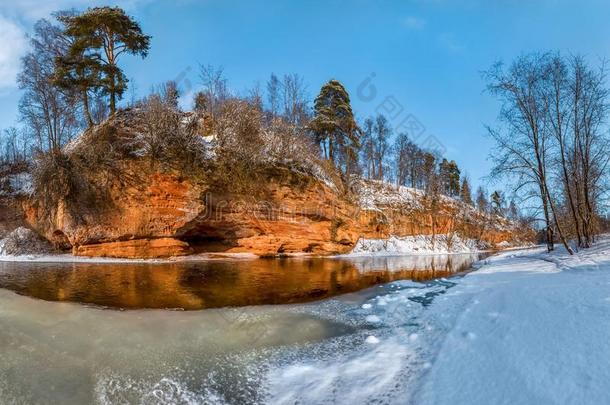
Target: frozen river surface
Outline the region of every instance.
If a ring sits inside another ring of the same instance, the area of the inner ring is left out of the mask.
[[[483,260],[471,274],[417,281],[409,280],[390,281],[343,295],[332,295],[320,301],[280,305],[256,305],[188,311],[144,308],[135,304],[127,310],[100,307],[100,303],[80,304],[73,286],[53,289],[55,295],[36,297],[34,286],[19,290],[25,280],[0,290],[0,403],[14,404],[224,404],[268,403],[272,404],[377,403],[467,404],[514,403],[610,403],[610,393],[606,388],[610,373],[610,245],[605,239],[592,249],[573,258],[560,254],[548,255],[539,250],[508,252]],[[359,263],[358,271],[405,271],[404,265],[370,263]],[[139,287],[119,289],[126,302],[142,303]],[[3,268],[5,282],[13,269]]]

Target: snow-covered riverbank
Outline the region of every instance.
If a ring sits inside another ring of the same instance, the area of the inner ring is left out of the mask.
[[[477,272],[469,275],[442,301],[430,309],[438,314],[448,309],[448,303],[456,296],[467,303],[446,323],[447,330],[430,369],[422,378],[419,390],[415,394],[416,403],[489,404],[541,403],[574,404],[593,404],[610,403],[610,393],[606,387],[610,377],[610,339],[610,241],[606,237],[593,248],[579,253],[573,257],[561,252],[549,255],[542,252],[506,253],[492,259]]]
[[[454,235],[423,235],[403,237],[392,236],[386,239],[367,239],[361,238],[356,244],[352,252],[346,256],[406,255],[433,254],[472,253],[489,250],[491,247],[489,244],[471,239],[464,239],[455,233]],[[511,245],[506,242],[500,247],[507,247]]]
[[[543,249],[502,253],[481,263],[478,271],[461,278],[428,283],[425,287],[404,281],[393,283],[389,292],[371,298],[353,313],[376,326],[362,342],[367,349],[342,359],[299,362],[273,372],[271,380],[276,390],[275,399],[287,404],[301,399],[303,403],[366,403],[375,399],[390,403],[439,404],[501,404],[558,403],[591,404],[610,403],[607,382],[610,378],[610,339],[610,241],[606,236],[593,248],[571,257],[561,251],[547,255]]]

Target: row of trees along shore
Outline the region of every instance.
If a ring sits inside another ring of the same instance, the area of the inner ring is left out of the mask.
[[[498,126],[487,128],[496,145],[492,155],[494,166],[491,177],[512,179],[515,191],[521,194],[523,200],[532,202],[542,220],[548,250],[552,251],[557,237],[569,253],[573,252],[568,240],[574,239],[578,247],[585,248],[590,247],[596,236],[604,227],[604,204],[608,189],[608,164],[610,156],[607,120],[609,105],[605,62],[593,68],[580,56],[564,57],[558,53],[530,53],[520,57],[507,67],[498,63],[485,73],[489,91],[502,102]]]
[[[423,189],[428,196],[448,195],[475,206],[483,212],[521,218],[515,201],[507,202],[499,190],[490,194],[481,187],[473,194],[468,176],[462,174],[457,164],[419,146],[405,133],[395,133],[389,121],[383,114],[357,121],[347,90],[338,80],[329,80],[311,103],[304,79],[297,74],[271,75],[265,86],[257,85],[240,96],[230,90],[222,69],[200,64],[199,75],[201,90],[194,94],[193,109],[206,115],[219,143],[227,153],[217,154],[218,166],[228,173],[226,177],[238,179],[271,156],[287,161],[319,159],[338,173],[346,190],[354,191],[359,177]],[[2,145],[4,163],[28,162],[35,166],[45,162],[63,159],[62,147],[79,133],[101,122],[116,112],[128,88],[129,81],[119,65],[125,53],[146,58],[152,38],[142,32],[140,25],[120,8],[98,7],[81,12],[67,11],[55,13],[54,21],[42,20],[36,23],[30,40],[31,50],[24,56],[18,81],[23,94],[19,105],[22,127],[6,129]],[[521,129],[524,140],[508,143],[503,131],[489,129],[493,138],[498,140],[500,152],[494,175],[517,173],[522,181],[518,190],[526,189],[532,178],[542,179],[540,189],[549,241],[555,228],[564,239],[569,226],[573,228],[582,247],[590,244],[596,229],[595,212],[601,179],[599,160],[592,164],[600,152],[596,127],[603,114],[598,106],[593,114],[586,106],[606,94],[592,94],[590,87],[596,83],[600,92],[604,72],[590,72],[579,58],[556,72],[561,92],[557,96],[561,105],[561,133],[552,133],[551,106],[551,99],[521,100],[522,94],[541,93],[541,85],[549,86],[547,67],[536,67],[545,57],[535,61],[521,60],[506,74],[498,66],[488,73],[491,91],[505,100],[502,117],[510,135]],[[170,81],[152,90],[151,95],[138,101],[134,96],[122,106],[144,108],[152,119],[163,121],[167,114],[179,111],[180,91],[178,82]],[[547,175],[546,165],[558,156],[563,159],[569,181],[564,182],[566,201],[575,200],[570,224],[558,220],[564,207],[557,196],[549,193],[555,177]],[[567,105],[569,73],[579,76],[578,109]],[[569,140],[566,134],[570,119],[563,119],[573,110],[585,115],[573,119],[583,122],[584,127],[578,127],[578,137]],[[153,135],[150,150],[157,160],[164,149],[161,133]],[[562,153],[550,155],[552,135]],[[538,151],[531,156],[526,141],[532,138]],[[168,133],[168,126],[156,125],[150,131]],[[520,111],[522,103],[536,111]],[[524,126],[529,123],[536,131],[533,135]],[[532,72],[525,72],[523,63],[532,68]],[[513,153],[525,149],[528,156]],[[578,173],[579,181],[569,176]],[[515,164],[521,158],[529,159]],[[529,172],[525,168],[538,170]]]

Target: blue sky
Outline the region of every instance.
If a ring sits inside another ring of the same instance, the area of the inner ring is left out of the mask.
[[[181,0],[175,1],[125,0],[112,3],[80,0],[21,1],[17,4],[7,0],[0,0],[0,97],[0,129],[16,123],[19,94],[14,81],[20,55],[27,50],[25,35],[37,19],[48,15],[51,11],[73,7],[80,9],[96,4],[120,5],[138,20],[146,32],[153,36],[150,54],[146,60],[127,57],[122,63],[139,96],[145,94],[152,86],[177,77],[185,89],[196,89],[199,84],[196,71],[199,63],[223,65],[233,91],[243,92],[257,82],[264,83],[270,74],[299,73],[305,78],[311,99],[315,96],[321,85],[331,77],[342,81],[352,96],[354,109],[360,118],[388,108],[392,99],[398,116],[390,121],[397,127],[408,117],[416,119],[426,129],[419,141],[439,140],[449,158],[455,159],[477,184],[489,171],[488,155],[492,142],[485,137],[484,123],[493,124],[499,108],[498,103],[485,93],[480,73],[497,60],[509,61],[521,53],[538,50],[559,50],[566,53],[580,53],[593,61],[610,57],[610,3],[595,0],[584,2],[561,0],[510,1],[456,0],[369,1],[315,0],[310,1],[250,0]],[[370,87],[364,86],[359,97],[358,88],[368,77],[376,95],[371,101]]]

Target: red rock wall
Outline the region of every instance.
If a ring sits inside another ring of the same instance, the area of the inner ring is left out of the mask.
[[[96,212],[81,213],[67,208],[68,204],[60,202],[50,220],[45,220],[36,202],[31,202],[25,211],[28,223],[55,244],[69,243],[75,255],[138,258],[165,257],[188,254],[194,251],[248,252],[260,255],[292,254],[296,253],[329,254],[349,252],[360,237],[379,238],[437,233],[460,232],[466,236],[485,240],[492,244],[514,239],[512,232],[481,228],[484,218],[470,225],[448,206],[433,215],[426,212],[409,211],[405,212],[389,207],[381,212],[361,210],[358,206],[319,182],[310,181],[297,186],[285,180],[281,181],[271,177],[265,187],[264,198],[215,192],[204,185],[198,185],[174,175],[155,173],[139,188],[122,189],[116,185],[109,188],[113,203],[112,209]]]

